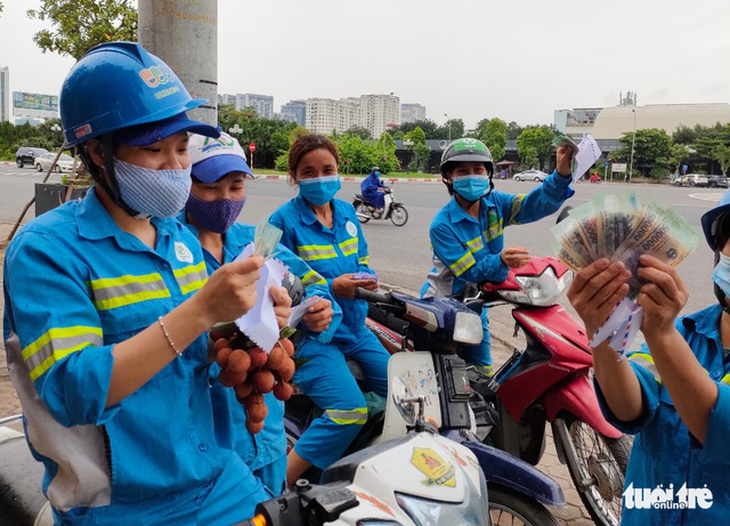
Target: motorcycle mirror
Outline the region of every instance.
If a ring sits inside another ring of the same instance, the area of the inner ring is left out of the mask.
[[[392,388],[392,395],[393,401],[398,411],[409,426],[414,425],[416,418],[416,408],[413,402],[414,397],[411,391],[400,377],[397,377],[393,379],[391,386]]]
[[[564,220],[568,217],[570,212],[573,208],[571,205],[566,205],[561,211],[558,216],[556,220],[556,224],[557,224]]]

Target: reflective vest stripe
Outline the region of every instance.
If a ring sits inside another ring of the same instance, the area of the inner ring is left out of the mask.
[[[170,297],[170,293],[160,273],[153,273],[139,276],[127,275],[116,278],[105,278],[88,282],[94,301],[95,307],[99,310],[107,310],[147,300]]]
[[[367,256],[360,257],[358,261],[358,264],[363,265],[369,265],[370,260],[370,256],[369,255],[365,255]]]
[[[69,354],[90,345],[100,346],[103,342],[103,330],[99,327],[79,326],[62,328],[52,328],[35,341],[22,350],[22,356],[27,362],[33,380],[40,376],[58,360]]]
[[[720,383],[723,383],[727,385],[730,385],[730,374],[726,374],[720,381]]]
[[[520,224],[516,219],[517,215],[520,213],[522,206],[524,200],[526,196],[523,194],[515,196],[511,206],[510,218],[507,224]]]
[[[192,265],[181,269],[174,270],[173,273],[179,286],[183,294],[187,294],[201,288],[207,281],[208,276],[205,263],[204,261],[196,265]]]
[[[337,424],[342,425],[352,424],[363,425],[367,422],[368,414],[367,407],[359,408],[351,410],[326,410],[325,415],[332,421]]]
[[[339,246],[344,256],[348,256],[357,253],[358,249],[358,239],[359,238],[355,237],[347,241],[340,243]]]
[[[305,246],[297,246],[297,252],[301,259],[306,261],[326,259],[332,259],[338,257],[334,246],[330,245],[307,245]]]
[[[658,372],[655,365],[653,357],[647,353],[635,353],[628,357],[629,361],[638,365],[642,367],[652,374],[656,381],[661,384],[662,382]]]
[[[470,251],[467,251],[462,257],[450,266],[450,268],[454,274],[454,275],[458,277],[476,263],[475,259]]]
[[[317,285],[321,284],[326,285],[326,280],[314,270],[311,270],[303,276],[302,280],[303,286]]]
[[[479,235],[478,237],[466,242],[467,246],[472,253],[475,253],[484,248],[483,238]]]
[[[490,225],[488,231],[484,232],[487,242],[489,242],[496,238],[503,233],[503,221],[500,219],[498,222]]]

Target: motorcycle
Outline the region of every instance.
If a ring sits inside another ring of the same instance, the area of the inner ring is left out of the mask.
[[[408,332],[411,352],[399,352],[392,355],[388,367],[388,382],[389,394],[384,411],[373,414],[345,453],[350,454],[363,448],[404,437],[408,431],[394,400],[393,391],[405,384],[415,395],[425,398],[425,417],[439,429],[441,435],[469,449],[476,457],[487,481],[490,497],[490,512],[493,525],[518,523],[534,526],[555,526],[557,522],[545,506],[564,507],[565,500],[559,485],[532,465],[482,442],[477,435],[476,419],[469,403],[474,394],[467,375],[467,365],[456,353],[458,346],[479,344],[482,338],[481,319],[477,314],[454,299],[444,298],[417,299],[393,292],[384,294],[358,289],[355,296],[380,306],[384,314],[392,316],[395,325],[402,329],[405,323],[415,329]],[[322,411],[305,395],[295,395],[286,403],[285,424],[289,449],[293,448],[308,426]],[[393,337],[390,347],[401,351],[406,339],[398,339],[394,332],[382,326],[388,338]],[[316,480],[318,475],[315,467],[304,475],[310,480]],[[349,362],[356,379],[362,377],[355,362]]]
[[[478,313],[485,306],[512,305],[516,337],[522,329],[528,342],[525,349],[515,350],[510,359],[498,369],[492,378],[470,371],[470,383],[476,394],[470,399],[478,421],[478,436],[483,440],[533,465],[539,464],[546,444],[546,423],[550,422],[559,460],[566,464],[583,503],[596,524],[603,526],[619,526],[623,485],[632,440],[608,423],[602,415],[591,380],[592,354],[584,327],[556,301],[572,280],[572,274],[565,265],[552,257],[534,258],[523,268],[511,269],[505,282],[466,287],[462,303]],[[416,349],[410,341],[420,329],[401,317],[385,315],[376,303],[369,313],[368,326],[389,349],[411,351]]]
[[[355,209],[358,218],[361,223],[366,223],[372,219],[377,220],[386,220],[390,219],[395,226],[404,226],[408,220],[408,213],[404,205],[396,201],[393,192],[391,188],[384,188],[384,207],[381,209],[376,208],[369,204],[367,200],[360,194],[354,194],[352,204]]]
[[[272,500],[259,504],[254,519],[244,522],[244,526],[320,526],[324,524],[362,526],[397,526],[453,525],[480,526],[489,525],[488,488],[476,458],[470,450],[438,435],[437,430],[425,418],[426,397],[414,395],[401,383],[392,397],[392,403],[398,408],[399,418],[409,429],[405,436],[383,442],[341,459],[322,473],[321,485],[315,486],[303,479],[298,480],[292,491]]]

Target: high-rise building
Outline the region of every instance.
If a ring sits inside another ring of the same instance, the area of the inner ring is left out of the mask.
[[[228,94],[218,94],[218,104],[219,106],[226,105],[235,106],[236,104],[236,95]]]
[[[236,94],[236,110],[239,111],[249,107],[254,109],[258,115],[266,119],[274,119],[273,96],[248,93],[245,94]]]
[[[426,107],[420,104],[416,103],[402,103],[401,106],[401,124],[418,121],[422,121],[426,119]]]
[[[286,104],[281,106],[281,114],[292,114],[295,116],[295,120],[301,127],[306,125],[306,100],[291,100]]]
[[[11,121],[12,106],[11,108],[11,96],[9,80],[9,67],[0,67],[0,122]]]
[[[399,97],[392,95],[363,95],[359,97],[349,97],[338,100],[314,98],[306,100],[306,127],[314,133],[330,134],[334,129],[338,132],[344,132],[356,125],[369,130],[373,138],[377,138],[392,125],[400,125],[400,108]]]
[[[288,122],[296,122],[296,117],[293,113],[283,112],[281,113],[275,113],[274,115],[274,119],[276,120]]]

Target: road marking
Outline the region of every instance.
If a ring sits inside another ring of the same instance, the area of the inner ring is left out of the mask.
[[[725,192],[710,192],[706,193],[702,193],[690,194],[689,197],[693,199],[714,202],[719,202]]]

